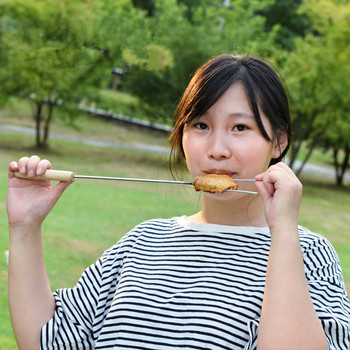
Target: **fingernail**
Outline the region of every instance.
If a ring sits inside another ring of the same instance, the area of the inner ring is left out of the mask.
[[[35,172],[33,170],[29,170],[28,172],[28,176],[31,177],[35,176]]]
[[[38,168],[36,172],[37,175],[42,175],[44,171],[43,170],[42,168]]]
[[[24,174],[26,172],[26,168],[25,167],[21,167],[20,170],[20,172]]]

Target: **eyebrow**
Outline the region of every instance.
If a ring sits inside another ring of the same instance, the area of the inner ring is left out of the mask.
[[[235,113],[231,113],[227,116],[234,117],[239,117],[248,118],[255,119],[254,115],[252,114],[254,113],[237,112],[239,113],[233,112]]]
[[[247,118],[255,120],[255,117],[253,113],[237,112],[233,112],[228,114],[228,117],[237,118]],[[208,112],[203,113],[205,114],[196,117],[191,120],[195,120],[200,118],[203,117],[211,117],[208,114]]]

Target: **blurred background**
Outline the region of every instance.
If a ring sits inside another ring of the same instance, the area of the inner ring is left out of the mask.
[[[348,293],[350,289],[350,194],[349,186],[350,128],[350,1],[344,0],[65,0],[0,0],[0,252],[4,257],[0,264],[0,349],[16,349],[7,308],[7,270],[6,257],[8,246],[6,207],[7,165],[11,160],[34,153],[51,160],[57,168],[88,174],[133,177],[170,178],[167,168],[167,138],[176,104],[195,70],[210,57],[223,53],[257,55],[273,64],[282,76],[290,95],[294,140],[286,162],[293,168],[304,184],[304,198],[300,215],[301,224],[327,237],[339,253]],[[54,289],[74,285],[84,268],[96,260],[100,254],[137,223],[148,218],[188,214],[197,210],[199,194],[189,189],[175,189],[162,185],[83,183],[77,181],[67,192],[47,220],[44,241],[48,273]]]

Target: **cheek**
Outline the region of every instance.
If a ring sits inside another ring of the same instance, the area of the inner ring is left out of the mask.
[[[182,145],[186,160],[189,158],[191,158],[191,156],[195,150],[196,149],[195,144],[196,143],[193,137],[188,132],[184,132],[182,140]]]
[[[185,157],[186,162],[190,172],[196,162],[200,160],[203,155],[204,150],[203,146],[198,140],[198,139],[187,133],[184,133],[182,141],[182,145]]]
[[[252,165],[264,162],[271,156],[272,152],[272,143],[264,138],[258,133],[251,132],[245,135],[241,135],[234,137],[231,144],[231,148],[234,158],[238,159],[245,164],[253,163]]]
[[[241,160],[249,167],[254,167],[263,170],[267,169],[271,160],[273,151],[272,143],[264,139],[259,141],[258,139],[253,142],[250,142],[244,149],[240,154]]]

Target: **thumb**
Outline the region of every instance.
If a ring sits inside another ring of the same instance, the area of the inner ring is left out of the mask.
[[[53,204],[56,203],[63,193],[74,181],[73,182],[63,181],[59,181],[51,190],[51,199],[53,202]]]
[[[260,174],[255,177],[256,181],[256,186],[261,196],[265,199],[272,197],[275,191],[274,185],[269,180],[268,174],[266,172]]]

